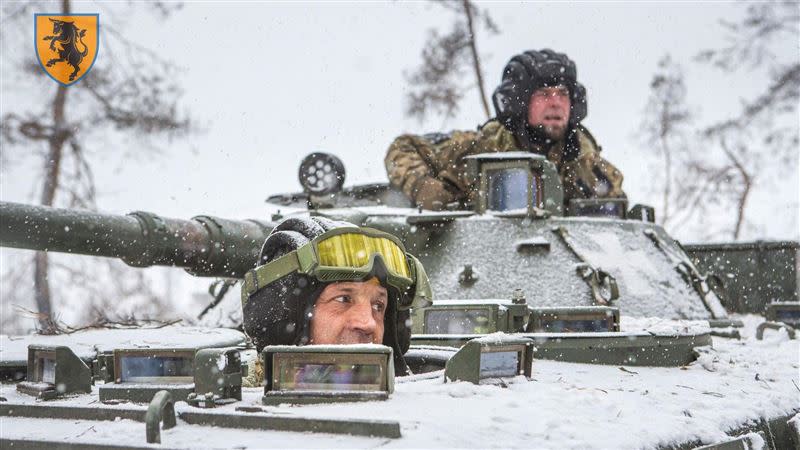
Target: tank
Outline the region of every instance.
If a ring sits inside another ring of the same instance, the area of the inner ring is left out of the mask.
[[[3,445],[30,448],[58,443],[64,447],[134,447],[161,442],[172,447],[330,447],[333,442],[345,447],[388,445],[393,447],[474,446],[614,448],[694,448],[709,444],[727,448],[791,448],[800,444],[800,407],[797,401],[797,342],[794,338],[796,295],[768,305],[769,319],[727,313],[724,279],[701,270],[680,244],[654,222],[655,211],[645,205],[629,205],[627,199],[579,200],[565,204],[555,168],[546,159],[528,154],[477,155],[468,166],[482,187],[472,203],[447,205],[440,212],[415,209],[403,194],[382,183],[344,188],[344,164],[332,155],[315,153],[300,163],[301,192],[272,195],[267,201],[283,211],[267,221],[239,221],[203,216],[181,221],[139,211],[122,216],[0,202],[0,246],[118,258],[135,267],[160,265],[180,267],[197,276],[240,278],[254,266],[262,243],[276,222],[293,215],[317,215],[379,229],[397,235],[426,268],[436,299],[431,306],[412,311],[412,345],[406,357],[416,375],[394,378],[388,348],[268,347],[260,357],[266,376],[262,386],[246,387],[258,357],[240,332],[229,329],[172,326],[163,329],[97,330],[63,336],[0,337],[0,365],[7,380],[0,388],[0,412],[4,417]],[[317,368],[333,358],[348,367],[378,367],[375,378],[363,379],[356,392],[328,391],[318,378],[313,392],[300,390],[297,378],[283,377],[282,364]],[[240,299],[229,294],[218,307],[235,307]],[[42,430],[33,437],[12,430]]]
[[[781,302],[798,302],[800,271],[800,246],[795,241],[753,241],[755,242],[684,244],[684,248],[698,267],[716,274],[722,282],[720,287],[727,302],[725,306],[727,310],[740,313],[763,313],[770,303]]]

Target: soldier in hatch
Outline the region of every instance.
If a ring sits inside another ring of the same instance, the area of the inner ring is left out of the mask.
[[[396,237],[376,230],[320,217],[286,219],[272,230],[262,247],[258,266],[246,274],[242,292],[244,328],[259,352],[267,345],[357,344],[366,343],[382,344],[393,348],[395,369],[398,375],[408,374],[408,368],[403,358],[410,345],[410,321],[409,308],[427,305],[431,298],[429,283],[423,267],[416,258],[406,253],[403,245]]]
[[[497,114],[496,118],[488,122],[477,131],[455,131],[449,134],[413,135],[401,135],[390,145],[385,162],[390,183],[404,192],[419,206],[428,209],[442,209],[450,202],[470,202],[474,199],[476,180],[469,178],[464,157],[480,153],[514,151],[527,151],[543,155],[556,165],[563,184],[565,205],[572,199],[626,197],[621,187],[623,178],[620,171],[600,156],[600,147],[587,129],[580,124],[587,114],[585,88],[577,81],[575,64],[566,55],[549,50],[527,51],[512,58],[504,70],[502,83],[493,93],[493,101]]]

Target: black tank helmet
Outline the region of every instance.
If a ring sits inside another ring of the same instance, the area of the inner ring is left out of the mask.
[[[520,144],[527,145],[541,139],[527,122],[529,104],[531,96],[536,89],[547,86],[565,85],[570,93],[571,107],[568,125],[568,140],[576,138],[575,131],[578,125],[587,115],[586,92],[584,86],[577,82],[577,72],[575,64],[567,55],[548,49],[538,51],[530,50],[514,56],[504,68],[501,85],[493,93],[493,102],[498,120],[515,133]]]
[[[294,272],[267,285],[248,296],[243,296],[243,322],[244,330],[253,341],[259,353],[266,345],[304,345],[310,341],[310,324],[316,300],[328,283],[321,282],[314,277]],[[335,221],[321,217],[289,218],[278,224],[269,234],[260,253],[258,265],[263,265],[303,246],[316,237],[335,228],[355,225],[345,222]],[[385,315],[383,344],[393,348],[394,352],[395,371],[399,376],[408,373],[408,368],[402,356],[409,349],[411,332],[409,310],[398,310],[396,301],[391,301],[393,297],[392,288],[388,288],[390,301]]]

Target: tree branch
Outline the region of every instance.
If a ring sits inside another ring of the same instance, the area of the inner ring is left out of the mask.
[[[473,23],[473,17],[471,9],[471,4],[470,0],[463,0],[463,6],[467,21],[469,39],[468,40],[471,52],[473,64],[473,67],[476,78],[482,104],[487,120],[492,116],[489,108],[485,91],[482,71],[480,62],[480,58],[477,49],[476,35]]]

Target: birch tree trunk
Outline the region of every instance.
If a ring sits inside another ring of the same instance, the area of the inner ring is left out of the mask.
[[[59,83],[52,107],[52,130],[48,140],[49,149],[45,163],[43,186],[40,203],[46,206],[53,206],[59,183],[59,178],[64,144],[69,134],[65,121],[65,109],[67,94],[67,88]],[[35,256],[34,271],[34,285],[35,299],[39,316],[40,329],[43,334],[53,333],[53,312],[48,275],[48,256],[46,252],[37,252]],[[62,11],[65,15],[70,13],[70,0],[62,0]]]

